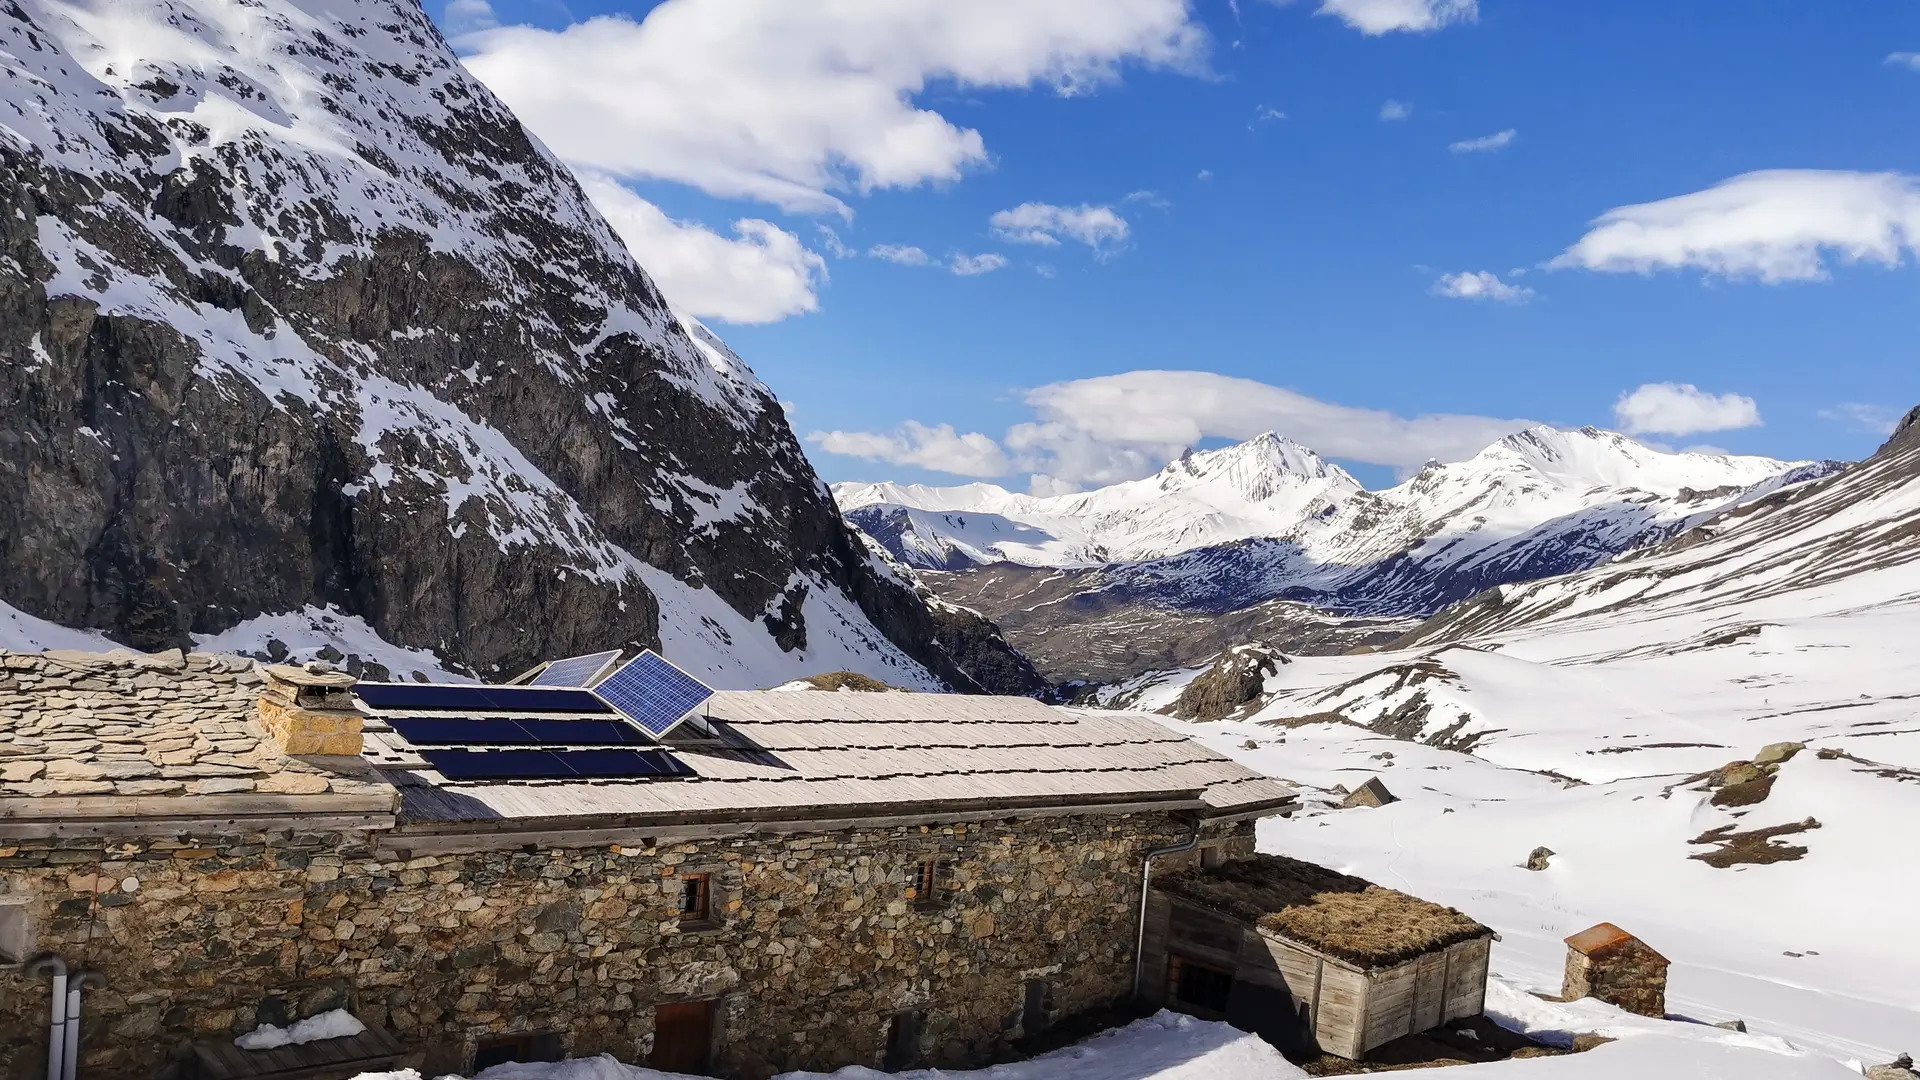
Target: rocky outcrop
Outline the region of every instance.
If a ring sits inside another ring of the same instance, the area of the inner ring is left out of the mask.
[[[1031,690],[1039,679],[981,620],[934,613],[909,589],[873,570],[804,457],[773,396],[713,338],[695,339],[564,170],[460,64],[419,7],[408,0],[359,0],[316,11],[270,0],[236,22],[222,0],[125,12],[158,24],[137,61],[103,48],[59,7],[0,6],[0,35],[26,71],[0,91],[18,114],[0,153],[0,598],[30,614],[150,650],[183,646],[259,615],[325,607],[362,619],[391,644],[434,651],[448,666],[488,676],[517,671],[543,658],[620,645],[742,653],[741,633],[766,634],[782,652],[869,656],[876,672],[972,689]],[[196,102],[218,102],[240,120],[218,132],[188,118]],[[226,40],[244,22],[248,48]]]
[[[1242,712],[1248,705],[1264,700],[1266,679],[1292,660],[1283,654],[1260,645],[1242,645],[1224,651],[1210,668],[1192,680],[1183,690],[1170,710],[1173,715],[1186,719],[1208,721],[1224,719]]]

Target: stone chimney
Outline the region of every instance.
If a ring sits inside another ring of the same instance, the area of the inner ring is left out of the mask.
[[[304,666],[277,665],[264,668],[266,688],[257,701],[257,717],[279,751],[288,756],[357,756],[361,754],[363,717],[356,707],[351,689],[357,678],[318,662]]]

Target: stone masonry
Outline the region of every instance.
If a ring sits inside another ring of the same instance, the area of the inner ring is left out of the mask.
[[[1046,979],[1058,1016],[1107,1005],[1129,991],[1141,853],[1185,834],[1185,819],[1157,813],[1046,818],[565,849],[511,849],[411,859],[387,849],[405,840],[376,833],[272,832],[222,838],[7,840],[0,826],[0,899],[26,900],[37,945],[105,974],[107,986],[87,997],[80,1071],[92,1080],[164,1076],[183,1046],[342,1006],[400,1036],[428,1075],[466,1069],[478,1039],[509,1033],[559,1032],[570,1056],[603,1052],[641,1062],[650,1050],[656,1003],[715,999],[719,1028],[715,1073],[754,1080],[784,1070],[879,1064],[892,1015],[924,1009],[921,1065],[973,1065],[1005,1055],[1021,1029],[1026,980]],[[47,983],[0,967],[0,1078],[28,1080],[43,1070]],[[710,874],[713,923],[684,929],[671,908],[679,876]],[[919,863],[943,858],[945,894],[927,905],[911,894]],[[1252,851],[1251,823],[1210,826],[1231,855]]]

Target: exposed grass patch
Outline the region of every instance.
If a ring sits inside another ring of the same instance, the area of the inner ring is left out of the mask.
[[[1719,845],[1713,850],[1689,856],[1718,868],[1728,868],[1738,865],[1763,865],[1801,859],[1809,850],[1802,846],[1775,842],[1778,837],[1802,833],[1822,827],[1816,819],[1808,818],[1801,822],[1737,832],[1732,824],[1705,831],[1688,843]]]

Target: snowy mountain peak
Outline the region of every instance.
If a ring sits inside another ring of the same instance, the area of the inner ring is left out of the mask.
[[[1183,486],[1191,480],[1222,479],[1256,501],[1271,498],[1279,485],[1291,479],[1329,480],[1359,490],[1360,484],[1344,470],[1328,462],[1312,449],[1269,430],[1239,444],[1208,451],[1188,450],[1161,471],[1162,487]]]
[[[1649,492],[1675,497],[1686,491],[1699,492],[1744,489],[1802,463],[1789,463],[1763,457],[1696,452],[1673,452],[1647,445],[1621,433],[1589,426],[1569,430],[1540,424],[1505,437],[1459,467],[1463,469],[1522,469],[1570,489],[1605,487]]]

